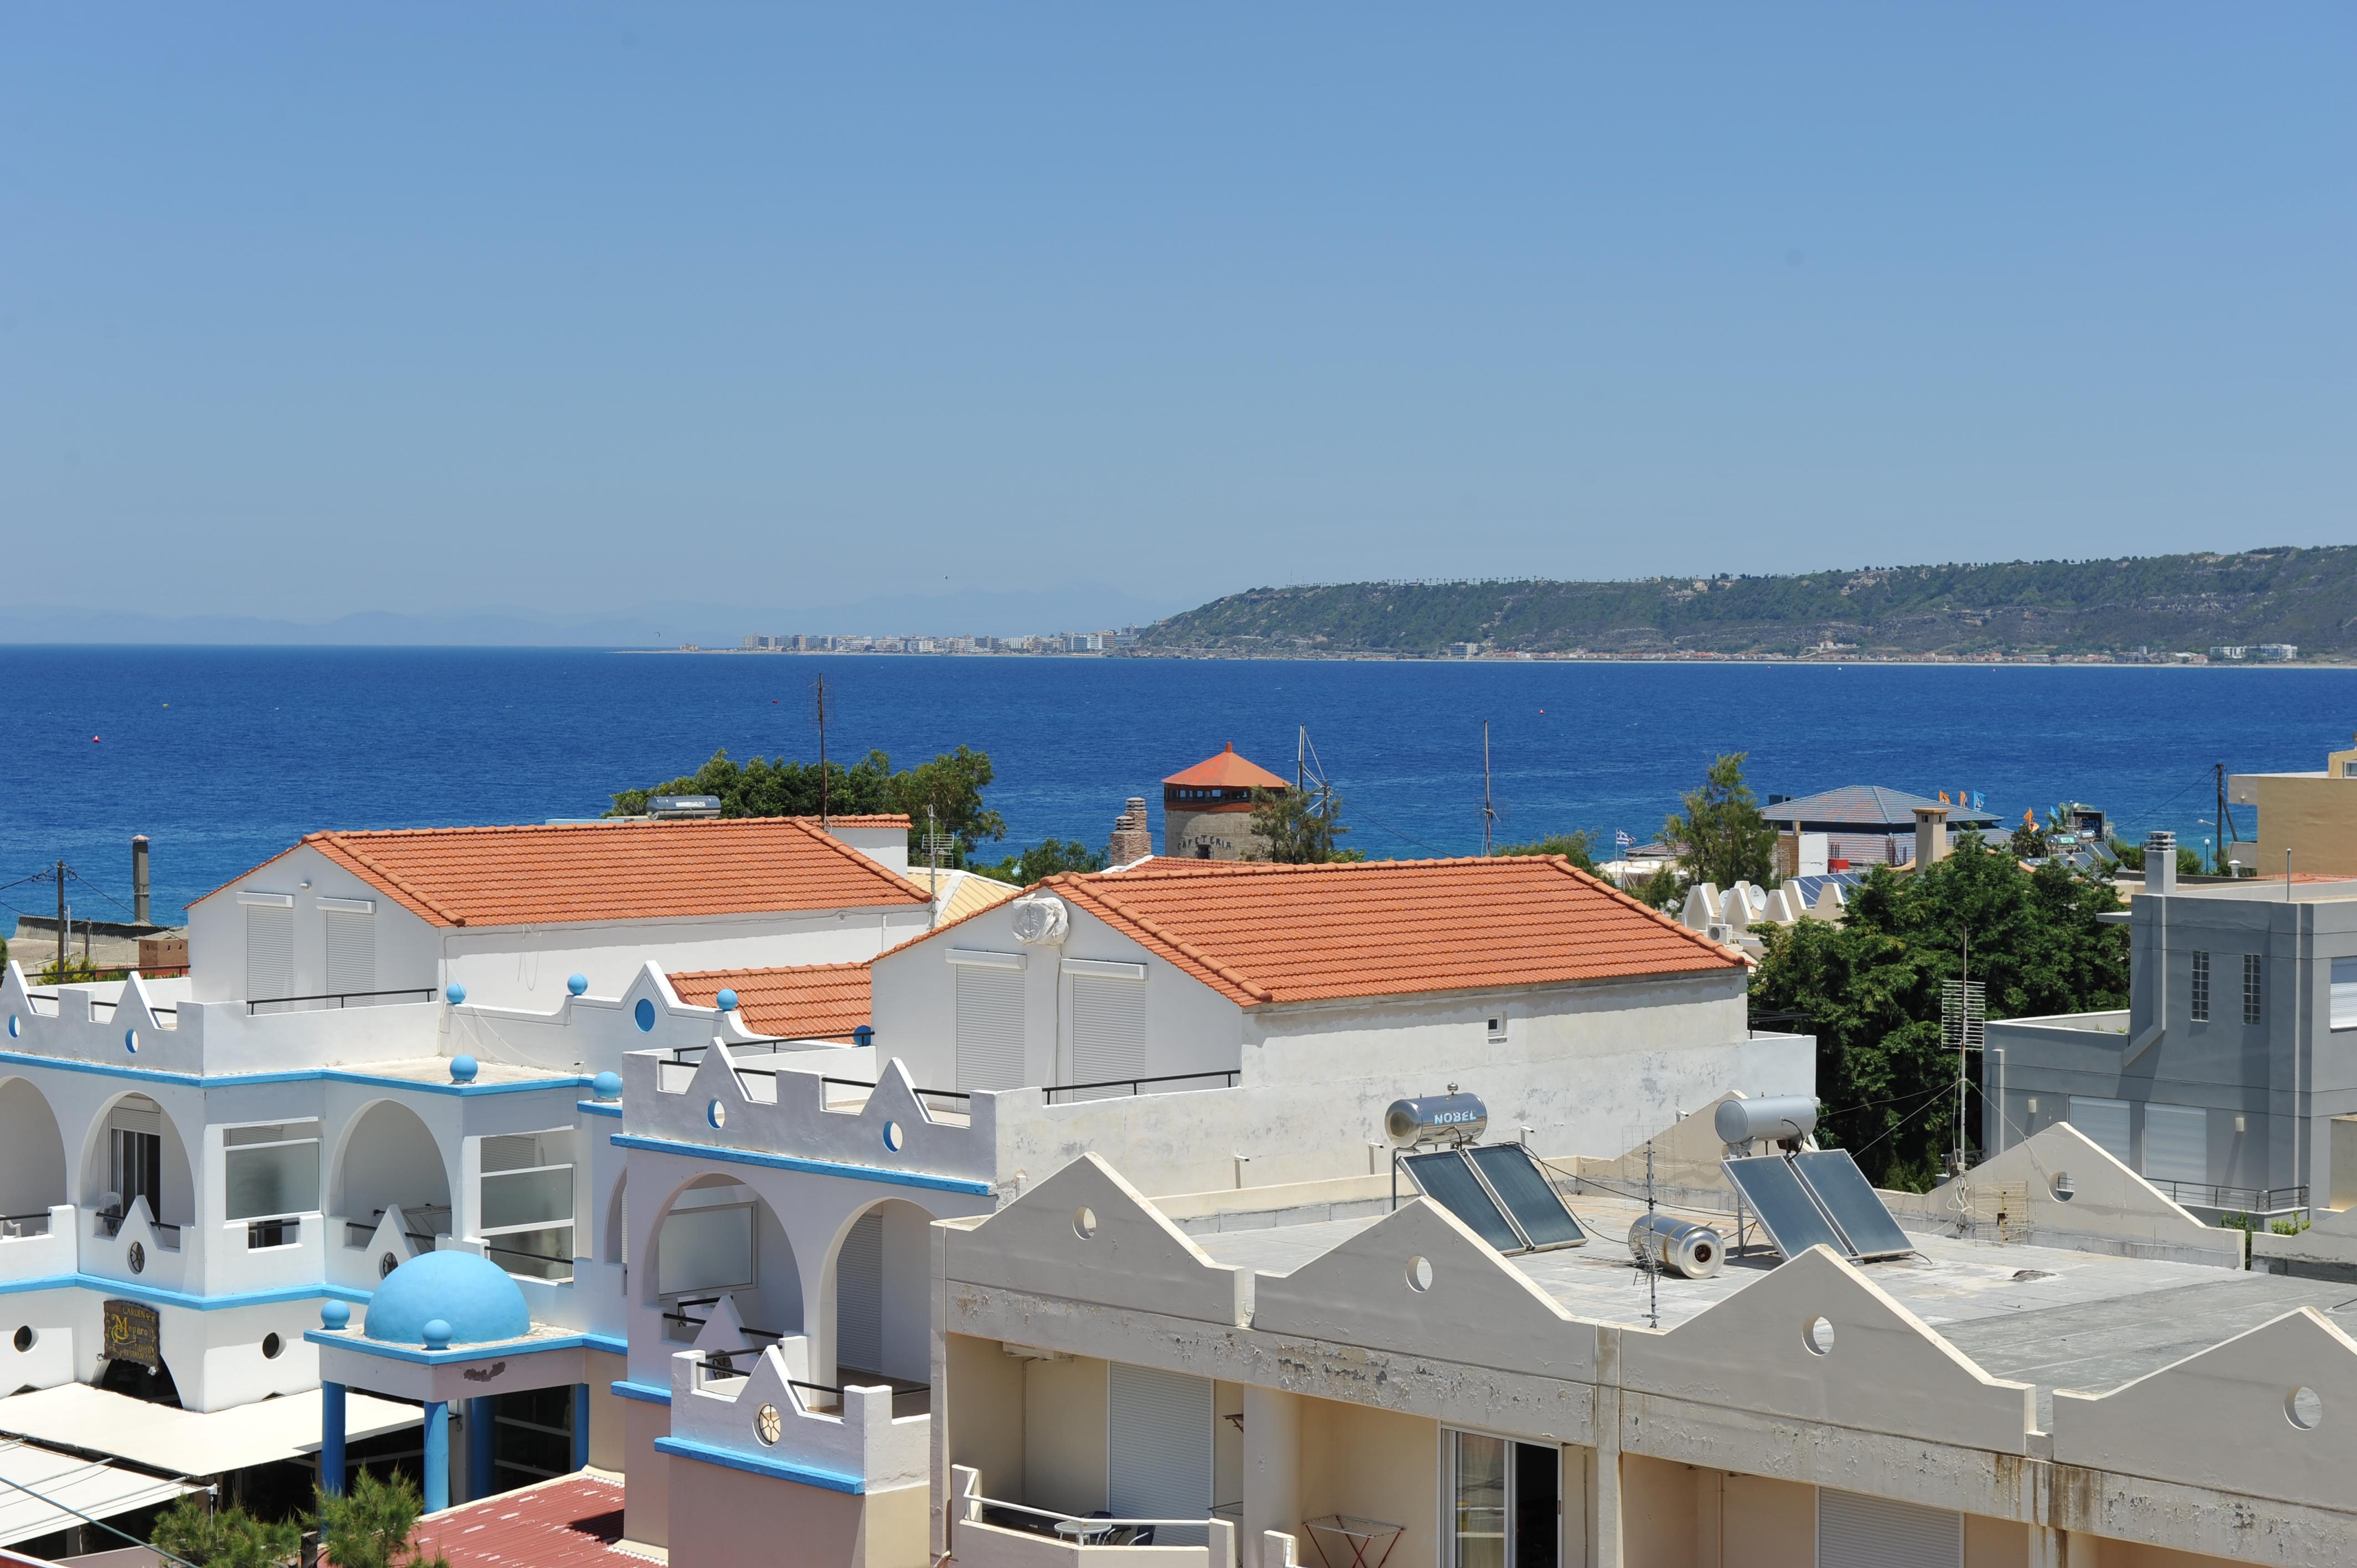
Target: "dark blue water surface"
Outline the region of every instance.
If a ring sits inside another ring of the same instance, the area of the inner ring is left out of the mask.
[[[2199,843],[2212,832],[2213,763],[2237,770],[2318,768],[2357,723],[2357,670],[1201,661],[988,658],[636,655],[568,650],[0,648],[0,883],[67,858],[90,882],[74,892],[77,914],[116,918],[129,895],[128,837],[151,835],[158,918],[316,829],[519,822],[597,813],[614,790],[688,773],[712,753],[814,756],[808,688],[823,671],[833,695],[830,754],[846,759],[875,746],[903,766],[963,742],[990,753],[1010,848],[1052,835],[1102,845],[1126,796],[1147,796],[1159,831],[1159,779],[1229,743],[1282,775],[1293,773],[1297,726],[1306,724],[1356,831],[1350,842],[1379,855],[1473,853],[1481,846],[1482,720],[1507,839],[1583,827],[1649,836],[1717,753],[1742,749],[1762,797],[1870,781],[1921,792],[1978,790],[2004,819],[2069,798],[2104,805],[2128,832],[2163,825]],[[0,906],[41,912],[54,896],[23,886],[0,892]]]

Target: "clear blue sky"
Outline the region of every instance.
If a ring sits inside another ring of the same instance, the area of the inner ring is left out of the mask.
[[[1177,604],[1262,582],[1397,575],[1640,575],[2348,541],[2357,457],[2357,13],[2340,5],[898,6],[14,5],[0,11],[0,531],[10,598],[301,616],[368,608],[823,603],[887,593],[1114,582]]]

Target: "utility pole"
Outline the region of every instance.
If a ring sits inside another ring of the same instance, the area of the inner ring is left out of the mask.
[[[826,707],[826,694],[823,674],[814,678],[814,706],[819,739],[819,764],[821,789],[821,821],[823,828],[828,824],[830,812],[825,746]]]
[[[2222,761],[2214,765],[2216,790],[2215,842],[2216,845],[2213,870],[2220,875],[2232,875],[2233,872],[2227,857],[2226,846],[2233,824],[2228,813],[2225,768]]]
[[[66,863],[61,859],[56,863],[57,952],[58,972],[61,981],[65,973],[69,959],[68,912],[66,898]]]

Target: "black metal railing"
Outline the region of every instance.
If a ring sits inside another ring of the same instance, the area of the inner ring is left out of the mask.
[[[902,1384],[894,1380],[891,1391],[893,1415],[929,1413],[931,1385],[923,1383]],[[789,1387],[833,1395],[834,1407],[840,1410],[844,1400],[844,1390],[841,1386],[821,1384],[796,1380],[788,1380]],[[901,1405],[904,1399],[920,1402],[921,1407],[904,1412]]]
[[[94,1216],[99,1232],[110,1240],[117,1236],[128,1217],[127,1210],[120,1208],[112,1208],[96,1211]],[[172,1249],[178,1250],[182,1227],[175,1223],[161,1221],[151,1217],[150,1223],[160,1242]]]
[[[0,1215],[0,1237],[14,1239],[33,1235],[45,1235],[48,1233],[50,1217],[46,1209],[38,1213]]]
[[[1115,1098],[1125,1094],[1135,1096],[1144,1092],[1144,1086],[1214,1079],[1221,1080],[1216,1085],[1206,1083],[1203,1087],[1235,1087],[1240,1080],[1240,1069],[1049,1086],[1044,1090],[1049,1103],[1056,1103],[1056,1095],[1089,1094],[1094,1098]]]
[[[249,1251],[296,1244],[299,1240],[299,1219],[295,1217],[273,1217],[248,1220],[247,1225],[247,1246]]]
[[[253,999],[246,1001],[249,1017],[264,1008],[296,1009],[303,1004],[317,1004],[313,1010],[343,1009],[354,1003],[390,997],[408,997],[430,1002],[436,993],[433,987],[389,990]]]
[[[2275,1214],[2309,1207],[2309,1189],[2305,1185],[2282,1187],[2255,1188],[2147,1176],[2145,1181],[2180,1205],[2252,1214]]]

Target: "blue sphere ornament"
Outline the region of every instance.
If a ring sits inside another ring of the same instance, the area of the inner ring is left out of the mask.
[[[716,999],[718,1008],[725,1012],[733,1012],[737,1008],[738,1001],[737,993],[732,989],[724,988],[718,992]]]
[[[450,1343],[453,1331],[448,1322],[439,1317],[427,1321],[423,1326],[422,1335],[425,1348],[431,1350],[446,1349]]]
[[[579,996],[586,994],[589,983],[587,975],[576,973],[567,978],[567,990],[571,995]]]
[[[472,1082],[477,1077],[479,1070],[479,1062],[470,1055],[461,1054],[453,1058],[449,1066],[449,1073],[453,1081],[463,1084]]]
[[[591,1086],[596,1098],[601,1101],[612,1101],[619,1098],[623,1090],[623,1081],[619,1074],[608,1070],[596,1074]]]
[[[856,1027],[852,1034],[856,1045],[863,1047],[872,1045],[875,1032],[870,1026],[864,1024]]]
[[[453,982],[446,987],[446,999],[450,1005],[463,1004],[467,996],[467,991],[464,984]]]
[[[349,1326],[351,1315],[350,1305],[338,1300],[328,1300],[322,1305],[320,1316],[323,1327],[329,1330],[342,1330]]]

